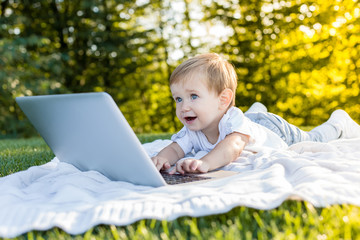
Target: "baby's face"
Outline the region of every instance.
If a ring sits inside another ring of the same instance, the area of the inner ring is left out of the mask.
[[[214,131],[218,133],[218,125],[224,113],[223,109],[220,106],[220,96],[213,90],[209,90],[206,80],[201,78],[201,76],[196,76],[196,75],[186,80],[175,83],[170,86],[171,92],[176,104],[176,115],[183,124],[191,130],[196,131],[202,131],[207,137],[207,133],[212,134]]]

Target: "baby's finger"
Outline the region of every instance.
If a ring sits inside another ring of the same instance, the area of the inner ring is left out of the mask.
[[[154,162],[156,167],[159,172],[160,170],[163,166],[163,164],[161,160],[162,159],[156,158]]]
[[[191,162],[190,161],[189,167],[189,171],[195,172],[197,170],[199,163],[198,165],[198,161],[194,160]]]
[[[183,162],[176,164],[176,171],[182,174],[184,174],[185,173],[183,167],[184,162]]]
[[[187,159],[182,165],[182,169],[186,172],[192,172],[192,171],[191,167],[190,167],[193,160]]]
[[[168,162],[165,162],[162,167],[163,170],[169,169],[171,166]]]

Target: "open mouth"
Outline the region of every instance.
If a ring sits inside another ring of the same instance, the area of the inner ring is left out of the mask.
[[[190,122],[196,119],[196,117],[185,117],[185,120],[188,122]]]

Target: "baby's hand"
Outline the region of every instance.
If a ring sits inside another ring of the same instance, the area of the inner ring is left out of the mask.
[[[170,173],[170,174],[174,174],[176,171],[182,174],[186,173],[184,172],[193,173],[205,173],[209,171],[209,165],[205,162],[201,160],[195,159],[184,159],[186,160],[179,161],[176,165],[176,166]]]
[[[171,166],[167,159],[163,157],[157,156],[151,158],[157,169],[157,170],[161,171],[159,170],[165,170],[170,168]]]

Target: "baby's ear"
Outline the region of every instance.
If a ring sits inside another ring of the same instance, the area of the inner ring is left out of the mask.
[[[233,96],[233,92],[228,88],[227,88],[223,90],[220,95],[220,104],[222,109],[227,109],[231,103],[232,101]]]

